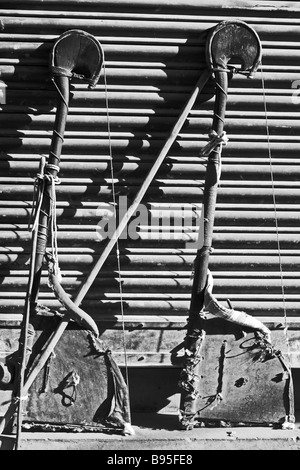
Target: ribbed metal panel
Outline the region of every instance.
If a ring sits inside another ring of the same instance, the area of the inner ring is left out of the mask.
[[[55,113],[56,93],[49,80],[48,59],[53,40],[67,29],[80,28],[95,35],[101,42],[105,50],[115,188],[117,195],[133,198],[156,157],[204,66],[204,41],[207,30],[223,19],[241,19],[257,30],[263,45],[263,67],[251,81],[238,74],[230,81],[225,127],[230,141],[223,150],[222,178],[218,194],[213,253],[210,267],[215,279],[214,292],[222,303],[229,298],[234,306],[256,316],[270,319],[297,316],[299,311],[300,253],[299,245],[300,171],[300,110],[297,89],[300,78],[300,8],[298,2],[229,1],[220,3],[191,0],[165,1],[37,0],[25,1],[12,0],[0,3],[0,79],[6,83],[6,104],[1,104],[0,123],[0,198],[0,264],[1,268],[0,303],[0,320],[20,320],[24,302],[30,253],[30,235],[27,226],[32,204],[33,184],[41,155],[48,155]],[[162,324],[185,324],[191,291],[191,271],[196,249],[197,225],[183,226],[177,223],[184,209],[200,214],[206,162],[199,157],[199,151],[205,145],[211,124],[214,100],[213,87],[209,83],[193,109],[146,196],[144,201],[153,220],[139,228],[136,239],[120,240],[120,253],[124,314],[138,324],[155,318]],[[112,190],[104,83],[103,75],[94,91],[88,91],[84,83],[72,83],[72,95],[61,165],[61,184],[57,187],[58,233],[59,252],[64,288],[74,296],[107,242],[99,235],[98,224],[112,206]],[[120,297],[115,250],[110,256],[84,301],[84,308],[98,320],[120,318]],[[45,271],[42,281],[40,303],[55,308],[60,307],[48,287]],[[165,222],[154,224],[161,214]]]

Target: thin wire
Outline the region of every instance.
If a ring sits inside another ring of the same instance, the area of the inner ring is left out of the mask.
[[[291,408],[291,403],[294,399],[292,390],[293,390],[293,377],[291,371],[291,355],[290,344],[288,336],[287,314],[285,294],[284,279],[281,257],[281,252],[279,234],[278,222],[276,206],[276,200],[274,179],[272,163],[272,156],[270,142],[270,136],[268,123],[267,110],[263,67],[261,63],[262,90],[263,89],[264,106],[266,125],[267,135],[268,149],[270,165],[270,169],[272,184],[272,189],[274,209],[275,220],[277,239],[279,262],[280,270],[281,286],[283,303],[284,317],[284,333],[287,350],[288,364],[287,370],[289,375],[289,389],[288,398],[289,402],[288,407],[288,411],[286,417],[286,422],[294,423],[294,416],[291,415],[291,409],[293,409],[293,405]],[[285,363],[281,360],[281,361],[286,369]]]
[[[57,84],[55,80],[55,78],[51,78],[52,81],[54,85],[62,100],[67,108],[67,113],[68,111],[69,105]],[[63,139],[62,136],[59,135],[58,132],[54,130],[54,132],[60,136],[60,138]]]
[[[107,123],[108,135],[109,149],[110,165],[112,184],[112,190],[114,210],[114,214],[115,220],[117,220],[116,205],[116,195],[114,181],[114,174],[112,153],[111,134],[110,124],[109,105],[107,83],[105,63],[104,52],[102,49],[103,59],[104,78],[105,94],[106,109]],[[123,295],[122,287],[120,253],[119,246],[118,238],[116,241],[117,267],[118,265],[118,279],[120,298],[120,303],[122,323],[123,343],[123,347],[125,354],[125,368],[126,380],[128,391],[128,398],[130,404],[129,381],[128,370],[127,355],[126,342],[125,323],[124,318]],[[129,420],[131,423],[131,419],[129,415]],[[130,416],[130,409],[129,414]]]
[[[286,338],[287,350],[289,361],[291,364],[290,352],[290,348],[287,331],[287,312],[285,292],[284,281],[284,277],[282,263],[281,250],[279,234],[278,219],[277,215],[276,202],[275,185],[273,169],[272,160],[272,155],[270,141],[270,137],[268,121],[267,108],[266,100],[265,87],[263,66],[261,63],[261,74],[262,82],[263,98],[265,117],[267,137],[270,172],[271,177],[272,195],[274,209],[274,213],[276,233],[278,254],[280,274],[281,288],[283,306],[284,318],[284,333]]]

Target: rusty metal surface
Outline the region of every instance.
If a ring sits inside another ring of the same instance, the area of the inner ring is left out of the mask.
[[[25,418],[58,422],[101,424],[116,409],[115,400],[119,400],[120,388],[115,374],[112,370],[112,359],[107,352],[107,345],[100,342],[101,350],[94,344],[87,331],[76,328],[73,322],[74,329],[70,327],[65,333],[31,387],[25,398]],[[4,416],[15,395],[14,385],[20,332],[20,328],[9,328],[1,328],[0,385],[0,417]],[[44,318],[40,318],[32,354],[28,366],[29,373],[35,364],[51,333],[59,323],[60,318],[51,316]],[[114,425],[122,429],[121,420],[115,419]],[[7,372],[11,372],[10,377]]]
[[[29,397],[26,403],[26,420],[32,420],[62,423],[96,424],[104,420],[109,414],[114,391],[114,387],[107,360],[104,354],[96,354],[88,337],[88,332],[80,329],[67,329],[55,348],[54,353],[49,359],[30,389]],[[42,330],[38,332],[37,338],[30,363],[34,363],[41,346],[53,329],[58,323],[58,319],[47,320]]]
[[[199,400],[199,408],[203,407],[207,400],[215,395],[218,386],[220,353],[223,341],[227,341],[223,380],[223,401],[211,410],[215,402],[205,408],[200,414],[204,419],[241,419],[240,410],[248,410],[249,415],[242,418],[271,418],[279,419],[284,416],[285,410],[283,399],[284,389],[284,381],[278,382],[271,380],[282,373],[282,368],[276,359],[263,363],[252,363],[253,352],[247,352],[244,348],[252,343],[253,334],[249,333],[245,339],[241,339],[241,331],[232,324],[223,325],[219,319],[211,323],[212,327],[207,330],[206,342],[203,351],[204,360],[198,372],[203,376],[198,385],[200,395],[208,398]],[[84,332],[71,328],[62,339],[62,344],[50,364],[49,373],[48,392],[40,392],[45,383],[46,368],[42,370],[29,392],[29,415],[40,420],[73,420],[78,417],[82,419],[82,406],[87,408],[87,417],[91,418],[101,401],[105,401],[107,382],[102,358],[87,356],[90,347]],[[180,390],[178,385],[182,365],[183,349],[177,347],[184,340],[184,329],[163,329],[164,325],[157,323],[153,329],[138,327],[126,331],[126,351],[129,368],[130,397],[133,411],[178,413]],[[279,317],[276,322],[265,323],[271,328],[274,347],[281,350],[288,364],[294,368],[298,366],[300,359],[299,323],[289,324],[288,345]],[[64,377],[75,368],[81,378],[77,404],[78,408],[62,406],[62,394],[52,392]],[[14,359],[14,352],[18,349],[19,327],[12,324],[2,325],[1,336],[1,362],[7,363]],[[108,345],[113,347],[114,358],[121,368],[126,364],[120,328],[112,329],[101,332],[101,338]],[[12,397],[12,386],[0,386],[0,415],[4,414]],[[35,349],[39,348],[47,335],[43,335]],[[42,322],[36,336],[41,337]],[[216,323],[223,326],[216,329]],[[270,408],[269,394],[272,398]],[[237,357],[229,358],[237,353]],[[260,409],[262,399],[264,405]],[[87,394],[89,398],[86,403]]]
[[[196,400],[197,420],[213,423],[223,421],[228,423],[265,425],[269,423],[281,426],[289,415],[294,416],[294,393],[291,375],[286,372],[290,365],[286,343],[286,336],[283,330],[272,331],[272,343],[275,350],[282,352],[283,364],[278,355],[264,360],[261,355],[262,350],[256,344],[256,338],[254,334],[249,332],[246,337],[241,337],[241,330],[234,325],[221,320],[211,319],[206,322],[206,333],[201,350],[201,360],[196,370],[199,378],[197,389],[200,395]]]

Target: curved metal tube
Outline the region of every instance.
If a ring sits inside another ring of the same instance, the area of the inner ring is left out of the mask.
[[[197,252],[194,264],[195,268],[192,290],[192,294],[189,318],[191,319],[199,314],[204,304],[204,294],[207,278],[207,274],[212,242],[216,201],[221,162],[221,144],[213,149],[208,158],[205,177],[205,181],[203,197],[204,229],[204,237],[203,246]],[[224,125],[226,104],[227,100],[228,78],[228,73],[221,71],[215,71],[216,93],[212,131],[219,136],[222,134]]]
[[[53,82],[58,92],[58,101],[51,145],[48,161],[45,167],[42,189],[40,196],[42,200],[37,213],[38,221],[38,228],[34,230],[32,239],[30,267],[23,319],[21,327],[18,366],[18,373],[15,385],[15,394],[19,401],[17,417],[17,428],[16,449],[18,449],[21,431],[22,415],[22,401],[24,393],[24,381],[26,368],[29,357],[29,338],[33,339],[34,329],[32,324],[36,315],[36,308],[42,269],[49,233],[49,225],[51,214],[51,205],[54,197],[53,190],[53,184],[58,182],[57,176],[60,169],[60,159],[63,142],[69,103],[69,80],[73,77],[78,77],[87,80],[90,88],[95,86],[99,78],[103,60],[103,56],[100,44],[93,36],[80,30],[72,30],[65,33],[56,41],[52,50],[50,68]],[[77,320],[98,335],[98,329],[92,320],[87,322],[81,313],[69,306],[68,310],[72,312],[72,319]],[[1,421],[5,424],[6,418]]]
[[[48,161],[46,165],[45,171],[44,190],[42,196],[42,202],[37,231],[37,236],[36,255],[34,269],[34,278],[31,293],[31,314],[35,314],[34,310],[36,306],[38,295],[43,262],[48,240],[51,202],[53,197],[52,191],[51,178],[57,179],[60,163],[60,159],[68,111],[69,99],[69,78],[66,76],[56,76],[55,83],[59,92],[59,96],[51,145]]]
[[[69,80],[74,77],[83,79],[89,83],[89,88],[94,88],[99,78],[103,62],[103,52],[100,44],[92,35],[80,30],[70,30],[61,35],[55,43],[50,56],[50,69],[53,81],[58,93],[57,108],[51,145],[48,162],[45,169],[45,177],[43,197],[38,224],[36,252],[33,283],[31,291],[31,314],[34,315],[37,301],[43,262],[46,250],[49,232],[49,222],[51,215],[51,203],[53,199],[52,188],[52,182],[57,180],[68,112],[69,100]],[[78,313],[78,309],[71,300],[65,302],[68,306],[68,311],[72,319],[98,335],[98,329],[95,323],[87,314],[83,315]],[[54,292],[60,300],[68,298],[62,287],[58,288],[58,278],[56,277],[51,284],[55,287]]]
[[[224,21],[217,25],[209,34],[206,43],[206,55],[208,67],[214,75],[216,92],[212,130],[209,135],[211,139],[216,139],[216,145],[209,144],[203,151],[203,155],[208,155],[203,198],[204,241],[202,246],[197,252],[194,266],[195,268],[187,329],[185,340],[185,362],[181,377],[180,385],[183,389],[181,396],[180,413],[180,421],[183,429],[190,429],[193,425],[193,420],[197,411],[196,406],[197,391],[195,386],[196,380],[195,368],[200,360],[200,351],[205,333],[203,329],[203,317],[207,306],[213,307],[214,315],[218,309],[218,315],[233,321],[237,319],[236,311],[231,317],[228,311],[224,310],[213,297],[211,292],[212,283],[208,286],[208,272],[209,258],[212,248],[212,244],[215,210],[221,165],[221,155],[222,145],[221,140],[223,132],[227,99],[228,79],[236,70],[228,64],[232,59],[237,60],[242,64],[239,72],[244,74],[251,78],[257,69],[261,59],[261,46],[258,36],[248,25],[240,21]],[[242,325],[248,322],[252,318],[243,312]],[[262,326],[261,330],[265,333],[270,331],[261,324],[256,322],[254,326]]]
[[[229,63],[231,59],[236,59],[241,62],[240,72],[252,78],[259,65],[261,58],[261,45],[257,34],[245,23],[241,21],[225,21],[218,24],[209,35],[206,42],[206,57],[208,66],[214,74],[216,91],[212,129],[210,137],[222,135],[224,128],[228,86],[228,77],[237,69],[230,68]],[[203,245],[197,252],[195,263],[195,269],[190,310],[190,318],[197,316],[204,304],[204,293],[207,282],[207,276],[209,260],[212,244],[215,210],[221,163],[221,155],[222,143],[213,148],[208,157],[203,198],[204,226],[204,238]]]
[[[56,297],[60,302],[66,309],[71,319],[72,319],[83,328],[88,330],[92,332],[97,336],[99,335],[98,328],[96,324],[92,318],[86,312],[76,305],[74,303],[69,296],[65,291],[62,286],[58,275],[55,270],[53,260],[46,251],[45,255],[48,263],[49,281],[49,285],[53,290]]]

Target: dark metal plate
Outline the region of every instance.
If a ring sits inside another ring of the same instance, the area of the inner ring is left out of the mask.
[[[25,421],[32,420],[53,423],[94,424],[103,422],[110,412],[114,395],[114,384],[106,355],[96,353],[93,349],[87,331],[71,327],[66,330],[55,348],[54,354],[39,374],[29,391],[26,409],[27,413],[24,417]],[[36,347],[39,348],[39,338],[37,338]],[[45,328],[41,336],[46,335]],[[76,378],[76,385],[71,383]]]
[[[286,416],[294,416],[294,404],[292,378],[290,374],[286,357],[276,355],[265,360],[260,354],[261,350],[256,344],[256,339],[253,333],[248,333],[246,337],[237,337],[240,333],[236,326],[220,319],[207,321],[206,335],[201,350],[201,360],[196,371],[199,376],[197,405],[198,419],[206,421],[223,420],[231,423],[258,424],[281,424],[286,421]],[[286,350],[284,330],[272,331],[272,336],[276,352],[282,348]]]

